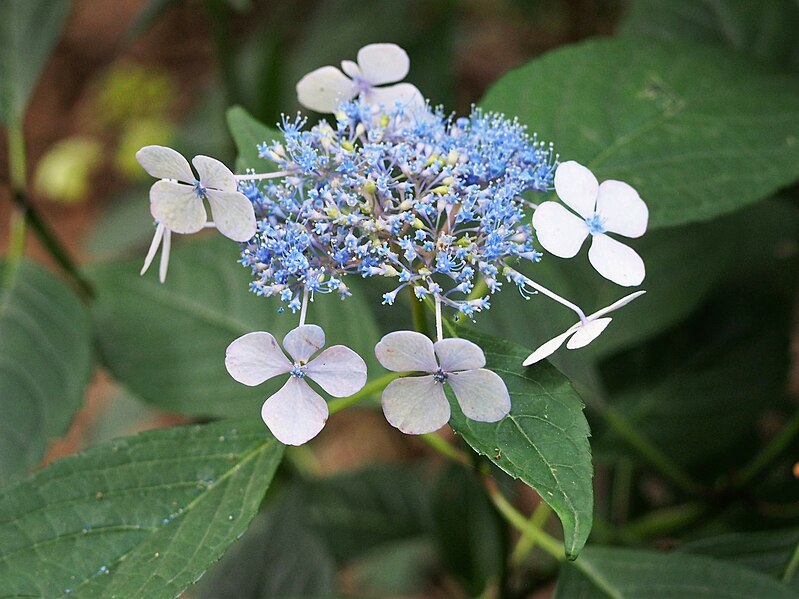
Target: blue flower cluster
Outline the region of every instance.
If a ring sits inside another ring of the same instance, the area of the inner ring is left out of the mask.
[[[384,294],[384,303],[392,304],[402,288],[410,286],[418,299],[429,296],[467,316],[489,307],[489,296],[470,298],[478,272],[482,275],[491,294],[501,287],[498,277],[506,273],[506,260],[539,260],[540,254],[533,248],[531,228],[524,209],[535,206],[524,195],[551,189],[557,161],[551,146],[528,134],[519,122],[475,107],[468,118],[454,118],[428,108],[411,111],[398,107],[389,114],[373,112],[371,107],[358,101],[340,104],[334,127],[325,120],[307,130],[304,118],[282,119],[283,142],[259,146],[260,156],[274,163],[284,176],[266,181],[254,180],[241,184],[240,189],[252,201],[258,222],[257,236],[243,245],[242,263],[251,268],[254,278],[250,289],[262,296],[278,296],[294,310],[299,309],[303,291],[349,295],[345,275],[378,276],[393,280],[393,290]]]

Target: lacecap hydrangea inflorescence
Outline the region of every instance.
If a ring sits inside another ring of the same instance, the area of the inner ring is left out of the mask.
[[[317,294],[350,295],[347,277],[378,278],[387,283],[382,303],[392,305],[403,289],[435,308],[436,342],[415,331],[393,331],[376,344],[375,357],[385,369],[399,373],[425,373],[420,376],[399,376],[382,389],[382,407],[389,422],[404,433],[419,434],[434,431],[450,419],[450,405],[443,388],[449,386],[466,418],[486,422],[502,420],[512,407],[504,379],[486,368],[484,351],[469,340],[443,337],[443,309],[471,318],[490,307],[490,297],[508,283],[528,298],[537,292],[575,312],[578,322],[539,347],[524,361],[525,366],[545,358],[565,343],[570,350],[585,346],[601,334],[612,320],[608,315],[644,293],[638,290],[587,316],[580,307],[518,271],[518,264],[539,262],[546,252],[563,259],[575,257],[588,237],[592,237],[587,259],[602,276],[624,287],[639,285],[646,275],[643,261],[633,249],[610,236],[641,237],[647,228],[648,208],[631,186],[611,179],[600,184],[590,170],[574,161],[560,162],[551,144],[528,132],[516,119],[473,107],[469,116],[456,117],[428,104],[415,86],[402,81],[409,71],[409,56],[395,44],[369,44],[358,52],[357,62],[344,60],[341,69],[327,65],[311,72],[297,83],[298,98],[305,107],[331,115],[311,126],[302,115],[281,118],[280,138],[257,146],[265,171],[234,174],[217,159],[197,155],[190,163],[173,149],[148,145],[136,154],[141,165],[158,180],[149,191],[156,231],[141,274],[147,270],[161,246],[160,279],[166,278],[172,233],[187,234],[211,227],[242,245],[240,262],[252,271],[251,290],[262,297],[276,297],[293,312],[299,311],[299,325],[285,336],[282,348],[269,332],[250,332],[229,344],[224,362],[232,378],[252,387],[280,374],[290,376],[282,388],[264,401],[261,417],[279,441],[297,446],[318,435],[329,415],[327,403],[305,380],[306,376],[332,397],[348,397],[359,392],[367,381],[366,362],[351,349],[338,345],[326,348],[323,328],[305,323],[309,304]],[[537,195],[554,190],[560,201],[537,201]]]

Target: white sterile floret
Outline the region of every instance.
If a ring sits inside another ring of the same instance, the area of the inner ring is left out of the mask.
[[[366,103],[390,110],[398,103],[405,107],[425,105],[423,97],[416,87],[408,83],[403,83],[382,87],[377,86],[400,81],[408,74],[410,62],[407,53],[396,44],[386,43],[366,45],[358,51],[357,62],[346,60],[341,63],[342,70],[332,66],[321,67],[305,75],[296,85],[299,103],[312,110],[322,113],[334,113],[340,102],[352,100],[358,96]]]
[[[638,286],[645,278],[645,267],[641,258],[634,250],[610,237],[607,233],[614,233],[631,238],[637,238],[645,233],[648,221],[648,211],[647,206],[632,187],[620,181],[608,180],[600,184],[590,170],[573,160],[559,164],[554,177],[554,184],[557,196],[578,215],[576,215],[555,201],[543,202],[535,211],[532,222],[539,242],[549,252],[561,258],[571,258],[577,254],[586,238],[591,234],[592,240],[588,260],[602,276],[622,286]]]
[[[303,379],[307,376],[333,397],[347,397],[357,392],[364,386],[367,376],[366,364],[358,354],[345,346],[337,345],[326,349],[311,361],[312,356],[325,345],[324,331],[318,325],[302,325],[290,331],[284,338],[283,345],[291,360],[287,358],[272,335],[267,332],[248,333],[232,342],[227,348],[225,362],[228,372],[236,381],[249,386],[256,386],[275,376],[288,373],[290,377],[280,390],[265,400],[261,411],[262,419],[275,437],[286,445],[301,445],[313,438],[321,431],[328,417],[328,406],[324,399]]]
[[[385,335],[375,348],[376,359],[387,369],[397,372],[424,372],[428,375],[403,377],[391,382],[382,393],[382,406],[386,418],[391,425],[408,434],[421,434],[433,432],[448,422],[450,417],[450,406],[443,388],[445,382],[450,385],[463,412],[470,419],[485,422],[495,422],[506,416],[511,407],[509,394],[504,382],[497,374],[485,368],[485,356],[479,346],[467,340],[455,338],[442,339],[435,343],[421,333],[409,331],[397,331]]]
[[[629,303],[646,292],[642,290],[628,295],[608,306],[586,317],[584,321],[580,321],[561,334],[548,341],[539,347],[523,362],[523,366],[528,366],[549,356],[562,346],[568,338],[567,349],[576,349],[586,346],[599,336],[611,322],[612,318],[604,316],[614,311]]]
[[[151,214],[158,224],[142,270],[142,275],[148,269],[162,240],[163,246],[159,280],[164,281],[168,265],[171,232],[186,234],[198,232],[208,224],[204,199],[209,203],[214,226],[225,236],[235,241],[244,242],[253,237],[256,231],[256,220],[252,204],[246,196],[238,191],[236,177],[225,165],[213,158],[205,156],[195,156],[192,162],[200,178],[195,177],[187,160],[179,153],[171,148],[160,146],[146,146],[136,153],[137,160],[148,174],[159,179],[150,189]]]

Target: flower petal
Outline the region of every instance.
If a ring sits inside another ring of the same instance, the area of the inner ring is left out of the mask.
[[[167,228],[177,233],[187,234],[196,232],[202,229],[206,221],[206,212],[202,201],[197,195],[192,186],[165,180],[161,180],[152,185],[150,192],[150,207],[152,216]]]
[[[563,333],[551,339],[540,346],[523,361],[523,366],[529,366],[549,356],[562,346],[566,339],[573,333],[579,324],[571,327]]]
[[[357,92],[353,82],[338,69],[331,66],[325,66],[308,73],[297,83],[296,88],[300,104],[312,110],[322,113],[333,113],[341,101],[353,99]]]
[[[602,276],[622,286],[632,286],[639,285],[645,277],[645,267],[642,259],[633,249],[604,234],[593,235],[593,237],[588,256],[590,262]]]
[[[551,201],[547,201],[539,205],[535,210],[532,221],[538,240],[542,247],[554,255],[563,258],[572,258],[577,254],[589,232],[585,222],[558,203]]]
[[[226,348],[225,365],[228,372],[234,380],[249,386],[256,386],[275,376],[288,372],[292,369],[292,365],[280,349],[275,338],[269,332],[252,332],[244,335],[235,340]]]
[[[424,99],[420,91],[413,85],[409,83],[400,83],[395,85],[379,88],[368,89],[361,97],[373,106],[381,106],[387,111],[392,111],[397,103],[404,108],[411,108],[424,106]]]
[[[604,228],[608,231],[632,238],[640,237],[645,233],[648,222],[648,208],[635,189],[624,182],[613,180],[606,180],[599,185],[596,210],[601,216]]]
[[[250,240],[256,234],[256,220],[253,206],[249,199],[242,193],[234,191],[220,191],[209,188],[206,193],[211,209],[212,217],[216,227],[223,235],[235,241],[242,242]]]
[[[375,348],[375,354],[378,360],[384,368],[397,372],[411,372],[415,371],[435,373],[438,369],[438,364],[435,357],[433,344],[431,340],[421,333],[410,331],[395,331],[384,336]]]
[[[646,290],[640,290],[623,297],[612,304],[588,316],[588,320],[595,320],[604,315],[612,312],[620,308],[629,303],[638,297],[646,293]]]
[[[470,419],[482,422],[495,422],[505,417],[510,410],[511,406],[510,398],[506,385],[499,375],[487,369],[479,368],[479,369],[453,373],[449,375],[447,381],[450,385],[463,412]]]
[[[336,345],[324,350],[320,355],[308,363],[306,370],[307,376],[322,387],[324,391],[334,397],[347,397],[362,389],[367,379],[367,368],[363,359],[354,351],[346,346]]]
[[[280,390],[265,401],[261,410],[261,415],[263,420],[277,440],[287,445],[302,445],[316,436],[323,428],[329,415],[328,406],[322,397],[317,393],[303,380],[292,376]]]
[[[346,75],[352,79],[361,78],[362,76],[361,71],[357,64],[350,60],[343,60],[341,63],[341,69]]]
[[[567,344],[567,349],[577,349],[586,346],[599,336],[611,322],[613,318],[607,317],[593,320],[579,327],[569,340]]]
[[[155,145],[142,147],[136,154],[136,159],[148,174],[159,179],[173,179],[192,184],[195,178],[186,158],[172,148]]]
[[[597,179],[589,169],[575,161],[567,161],[559,165],[555,172],[554,181],[555,190],[560,199],[584,218],[588,218],[594,215],[599,185]]]
[[[444,372],[450,372],[475,369],[485,366],[485,356],[483,350],[474,343],[465,339],[455,338],[447,338],[439,341],[434,344],[434,349],[439,361],[440,367]]]
[[[408,74],[410,63],[409,58],[405,50],[393,43],[376,43],[364,46],[358,51],[357,60],[362,78],[372,86],[400,81]]]
[[[407,434],[426,434],[439,429],[448,422],[450,415],[450,406],[444,392],[442,383],[436,383],[432,375],[419,377],[403,377],[391,382],[384,390],[382,396],[382,405],[384,414],[388,422],[396,428]]]
[[[318,325],[303,325],[289,331],[284,338],[283,343],[284,347],[295,363],[308,363],[310,357],[323,347],[325,343],[325,335],[323,330]]]
[[[201,187],[216,189],[223,191],[237,191],[237,184],[235,176],[223,163],[214,158],[202,155],[198,155],[191,160],[199,175]]]

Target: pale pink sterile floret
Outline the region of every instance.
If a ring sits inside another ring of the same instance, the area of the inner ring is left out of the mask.
[[[602,276],[622,286],[638,286],[645,278],[645,267],[642,259],[633,249],[610,237],[608,232],[636,239],[645,233],[648,222],[648,208],[633,187],[621,181],[609,180],[599,183],[590,170],[574,161],[568,161],[559,165],[555,173],[554,184],[557,195],[574,213],[557,202],[549,201],[540,204],[535,210],[532,222],[539,242],[544,249],[560,258],[570,258],[576,256],[589,234],[592,238],[588,256],[591,264]]]
[[[394,83],[400,81],[408,74],[410,62],[407,53],[399,46],[390,43],[368,44],[359,50],[356,62],[346,60],[341,63],[342,70],[332,66],[321,67],[305,75],[296,85],[299,103],[312,110],[323,113],[334,113],[340,102],[360,97],[361,101],[373,106],[391,110],[398,102],[402,107],[423,106],[425,101],[418,89],[410,83]],[[384,86],[391,83],[396,85]]]
[[[356,352],[342,345],[332,346],[311,359],[325,344],[324,331],[316,325],[302,325],[289,332],[284,338],[283,346],[291,358],[287,358],[274,337],[269,332],[251,332],[233,341],[227,348],[225,362],[228,372],[236,381],[249,386],[256,386],[275,376],[289,373],[290,377],[283,387],[264,402],[261,412],[265,424],[279,441],[288,445],[301,445],[312,439],[322,430],[329,414],[327,403],[306,381],[307,376],[332,397],[347,397],[359,391],[364,386],[367,376],[366,364]]]
[[[385,335],[375,348],[376,359],[390,371],[428,373],[421,376],[406,376],[391,382],[383,391],[382,404],[385,417],[391,425],[408,434],[422,434],[435,431],[448,422],[450,417],[450,406],[443,387],[445,383],[449,384],[464,414],[471,419],[484,422],[494,422],[506,417],[511,406],[509,393],[503,380],[496,373],[484,368],[486,361],[482,349],[471,341],[457,338],[442,339],[434,343],[426,336],[414,331],[397,331]]]
[[[523,362],[523,366],[528,366],[549,356],[562,346],[568,338],[567,349],[579,349],[589,344],[600,335],[613,319],[605,316],[629,303],[646,292],[642,289],[624,297],[610,305],[586,317],[584,321],[580,321],[570,327],[566,331],[541,345]]]

